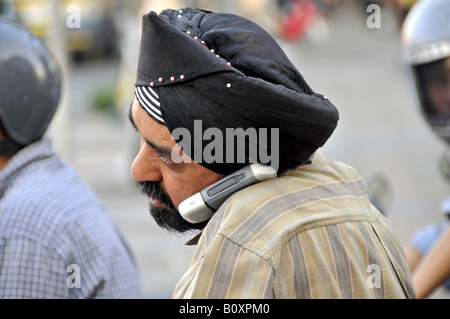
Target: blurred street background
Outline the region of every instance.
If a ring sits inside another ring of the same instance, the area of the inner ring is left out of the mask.
[[[264,0],[182,1],[153,0],[141,1],[110,0],[94,1],[68,0],[0,0],[1,15],[15,19],[45,40],[64,68],[64,97],[49,133],[58,152],[76,167],[80,174],[104,202],[126,237],[135,255],[141,274],[143,297],[148,298],[170,298],[175,285],[187,269],[195,248],[183,245],[192,235],[174,235],[158,228],[148,212],[148,199],[141,195],[130,176],[130,166],[138,150],[139,137],[129,124],[126,113],[134,97],[134,87],[140,38],[142,14],[167,8],[197,7],[215,11],[225,11],[245,16],[259,24],[274,36],[314,90],[327,96],[339,109],[340,121],[335,132],[322,150],[328,159],[344,162],[356,168],[369,185],[378,185],[372,182],[381,178],[382,190],[388,189],[381,198],[382,206],[404,247],[408,244],[415,230],[430,223],[440,223],[444,218],[440,210],[441,203],[448,194],[448,185],[440,170],[440,161],[447,148],[431,131],[422,118],[413,98],[402,56],[400,32],[403,19],[413,1],[373,1],[351,0],[305,1],[304,7],[289,7],[288,1]],[[370,3],[379,5],[381,12],[375,24],[368,7]],[[433,298],[448,297],[445,291],[439,290]]]

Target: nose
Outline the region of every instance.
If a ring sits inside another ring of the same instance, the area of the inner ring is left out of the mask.
[[[157,164],[154,159],[154,153],[152,157],[151,151],[149,146],[143,143],[140,150],[133,162],[131,166],[131,174],[134,179],[139,182],[143,182],[148,181],[157,182],[161,181],[162,177],[161,172]]]

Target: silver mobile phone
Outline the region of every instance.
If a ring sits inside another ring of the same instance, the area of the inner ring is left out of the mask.
[[[183,218],[190,223],[199,223],[209,219],[227,198],[237,191],[256,183],[275,178],[277,177],[277,173],[275,169],[269,166],[257,163],[251,164],[235,172],[216,182],[180,203],[178,210]]]

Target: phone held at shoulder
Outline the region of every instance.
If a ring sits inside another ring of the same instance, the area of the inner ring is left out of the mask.
[[[235,172],[216,182],[180,203],[178,210],[183,218],[190,223],[199,223],[209,219],[228,197],[240,190],[251,185],[267,180],[272,179],[277,177],[277,173],[275,169],[269,166],[257,163],[251,164]]]

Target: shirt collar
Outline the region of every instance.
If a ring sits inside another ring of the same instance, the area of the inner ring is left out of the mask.
[[[42,159],[49,157],[54,154],[51,148],[51,140],[44,138],[25,147],[14,155],[8,162],[0,171],[0,197],[2,197],[4,192],[10,184],[15,178],[24,168],[30,164]]]
[[[316,151],[316,152],[312,154],[307,163],[298,166],[300,166],[310,164],[318,160],[324,160],[324,157],[320,151]],[[203,233],[204,229],[201,231],[193,237],[186,242],[185,241],[185,245],[190,246],[194,246],[198,244],[200,238]],[[290,170],[287,170],[281,174],[281,176],[285,175],[286,172]]]

